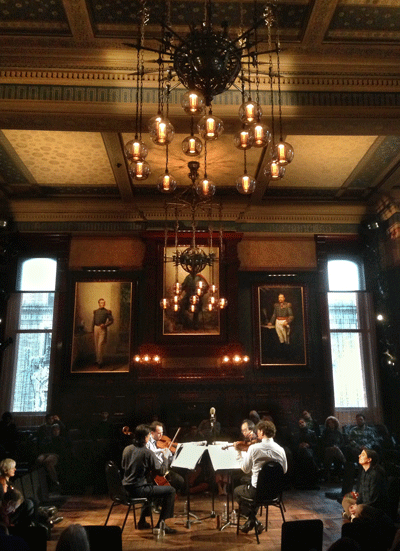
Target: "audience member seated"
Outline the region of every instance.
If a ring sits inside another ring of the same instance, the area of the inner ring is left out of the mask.
[[[311,414],[308,410],[304,410],[302,413],[302,417],[305,421],[307,425],[308,428],[315,432],[316,436],[319,437],[320,435],[320,426],[318,422],[312,418]]]
[[[39,427],[37,437],[39,455],[37,458],[36,462],[38,466],[44,466],[46,470],[49,479],[52,485],[52,489],[61,489],[56,468],[59,461],[59,457],[53,448],[52,442],[53,434],[52,427],[54,418],[52,414],[46,414],[46,423]]]
[[[7,514],[9,517],[12,524],[19,524],[27,527],[35,519],[35,504],[33,499],[23,499],[21,494],[21,500],[12,512],[10,510]],[[9,494],[8,500],[12,494],[8,493],[14,490],[11,479],[14,477],[16,470],[16,462],[10,458],[6,458],[0,462],[0,498],[3,503],[4,495]]]
[[[347,536],[357,541],[360,545],[362,551],[386,551],[391,546],[395,536],[396,530],[394,523],[383,511],[368,505],[358,505],[356,513],[352,522],[343,524],[342,529],[342,536]]]
[[[324,469],[325,478],[329,481],[331,476],[330,470],[333,463],[336,467],[344,465],[346,461],[342,449],[344,445],[344,437],[339,427],[339,423],[338,419],[330,415],[325,422],[325,427],[322,433],[320,442],[322,458]]]
[[[0,422],[0,459],[3,459],[7,457],[15,457],[15,455],[19,437],[18,432],[16,425],[13,421],[13,418],[11,413],[7,411],[3,413]]]
[[[257,411],[255,410],[251,410],[249,413],[249,419],[253,422],[255,426],[260,422],[261,418]]]
[[[56,551],[90,551],[89,541],[86,530],[82,525],[78,524],[70,524],[61,534],[58,542],[56,547]]]
[[[379,456],[375,450],[363,449],[359,457],[359,463],[362,469],[358,481],[356,491],[346,495],[343,499],[342,504],[344,511],[343,516],[347,518],[357,517],[361,506],[369,505],[384,512],[388,511],[388,501],[387,481],[385,473],[383,469],[379,464]]]
[[[318,471],[315,455],[315,451],[317,444],[317,437],[314,431],[309,428],[304,418],[300,418],[298,422],[298,429],[293,436],[292,450],[293,454],[294,476],[294,484],[296,488],[303,489],[317,489]]]
[[[344,536],[335,542],[329,547],[327,551],[361,551],[361,548],[358,542],[351,538],[350,537]]]
[[[348,443],[345,448],[346,458],[350,461],[358,461],[358,457],[362,450],[366,448],[379,451],[380,445],[376,432],[373,427],[366,425],[365,416],[361,413],[356,414],[356,426],[349,431],[348,438]]]
[[[1,551],[30,551],[30,547],[26,541],[22,538],[18,536],[10,534],[8,529],[5,523],[0,522],[0,547]]]

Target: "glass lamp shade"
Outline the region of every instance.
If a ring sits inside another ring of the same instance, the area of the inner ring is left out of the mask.
[[[166,145],[171,143],[174,137],[175,132],[173,126],[168,119],[158,116],[152,118],[149,124],[149,133],[152,141],[158,145]]]
[[[211,284],[213,285],[210,285],[209,290],[211,294],[215,294],[216,293],[218,289],[216,285],[215,284]]]
[[[165,298],[162,298],[160,302],[160,305],[163,310],[169,309],[170,303],[169,299]]]
[[[199,300],[199,297],[196,295],[191,295],[189,299],[190,304],[194,305],[198,304]]]
[[[292,161],[294,156],[294,152],[293,148],[290,144],[286,142],[280,141],[275,147],[274,152],[274,156],[278,161],[280,165],[284,166],[288,164]]]
[[[175,282],[173,286],[173,290],[176,295],[178,295],[180,294],[182,290],[182,286],[180,282]]]
[[[202,138],[208,141],[214,140],[218,138],[223,132],[224,128],[222,120],[212,115],[206,115],[199,120],[197,127],[198,131]]]
[[[143,180],[147,179],[150,174],[150,168],[149,164],[145,161],[132,161],[130,164],[129,169],[129,173],[132,178],[136,180]]]
[[[253,136],[253,147],[264,147],[268,145],[270,141],[271,137],[271,133],[269,127],[259,122],[255,122],[251,127],[251,131]]]
[[[180,308],[180,305],[175,303],[174,303],[172,308],[174,312],[179,312]]]
[[[192,157],[199,156],[202,150],[203,146],[202,142],[201,141],[198,137],[192,136],[187,136],[182,142],[182,150],[185,155]]]
[[[203,95],[199,91],[193,90],[187,90],[183,95],[181,99],[181,105],[185,112],[189,114],[196,115],[202,114],[204,112],[205,104],[205,99]]]
[[[272,180],[278,180],[282,178],[283,178],[285,171],[285,167],[279,164],[277,160],[273,158],[264,170],[264,174]]]
[[[239,193],[244,194],[244,195],[253,193],[255,189],[256,185],[256,180],[250,176],[246,174],[244,174],[236,179],[236,187]]]
[[[220,298],[219,301],[218,305],[220,309],[223,309],[227,307],[228,303],[227,299],[223,298]]]
[[[148,153],[148,148],[143,142],[138,139],[128,141],[125,145],[124,150],[125,156],[128,160],[133,161],[141,161],[145,159]]]
[[[171,193],[176,190],[177,184],[177,183],[173,176],[171,175],[167,172],[166,171],[163,175],[158,178],[157,185],[158,190],[163,193]]]
[[[196,192],[200,197],[207,198],[211,197],[215,194],[216,188],[214,184],[211,180],[204,178],[197,183],[195,187],[196,191]]]
[[[236,133],[234,137],[234,143],[235,147],[242,150],[246,150],[251,148],[253,144],[254,140],[254,139],[253,135],[251,131],[247,129],[242,129],[242,130]]]
[[[262,111],[260,106],[256,101],[249,100],[241,105],[239,109],[239,118],[243,123],[250,124],[260,119],[262,115]]]

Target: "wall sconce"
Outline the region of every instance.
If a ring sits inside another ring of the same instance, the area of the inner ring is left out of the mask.
[[[248,363],[250,359],[249,356],[239,353],[235,353],[224,354],[221,358],[221,365],[224,366],[240,366],[245,364]]]
[[[134,356],[134,362],[137,364],[152,366],[157,365],[161,365],[161,356],[158,354],[146,353],[142,353],[144,354],[139,354]]]

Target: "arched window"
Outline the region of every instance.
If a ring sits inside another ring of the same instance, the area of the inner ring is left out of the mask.
[[[327,262],[329,333],[334,392],[335,410],[353,410],[368,409],[377,416],[378,405],[376,388],[375,349],[374,328],[372,314],[372,306],[370,296],[365,290],[362,264],[351,259],[332,259]]]
[[[22,413],[31,412],[38,413],[47,411],[47,405],[50,369],[50,362],[57,266],[56,260],[49,258],[31,258],[21,262],[17,280],[16,293],[12,296],[9,320],[9,331],[15,343],[13,366],[13,378],[11,402],[10,407],[11,411]]]

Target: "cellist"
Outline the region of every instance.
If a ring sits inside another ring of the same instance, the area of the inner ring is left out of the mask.
[[[149,440],[146,445],[147,448],[154,452],[160,464],[161,465],[167,463],[169,468],[165,478],[175,490],[181,494],[185,494],[185,482],[183,477],[178,473],[172,469],[170,467],[173,457],[174,452],[176,448],[170,445],[170,439],[166,442],[164,441],[168,438],[164,436],[164,425],[159,421],[154,421],[150,426],[151,433]]]

